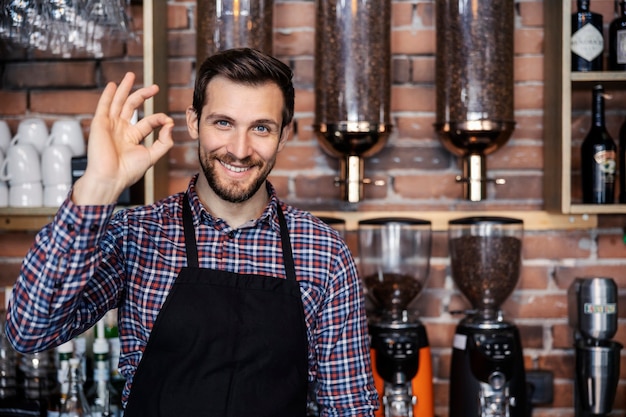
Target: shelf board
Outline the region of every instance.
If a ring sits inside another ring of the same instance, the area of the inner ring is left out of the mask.
[[[0,209],[0,230],[11,231],[35,231],[41,229],[45,224],[49,223],[57,212],[57,208],[37,207],[32,208],[4,208]]]
[[[577,204],[575,203],[570,205],[569,210],[570,213],[575,214],[626,214],[626,204]]]
[[[433,230],[438,231],[445,231],[450,220],[466,217],[477,216],[496,216],[516,218],[524,221],[524,230],[558,230],[589,229],[597,227],[597,216],[586,212],[585,208],[597,210],[606,208],[598,205],[573,205],[578,214],[558,214],[545,211],[398,211],[391,212],[383,211],[349,212],[345,211],[313,211],[314,215],[343,219],[346,223],[346,230],[357,230],[359,220],[386,217],[408,217],[422,219],[431,221]],[[0,213],[0,230],[9,231],[37,231],[50,222],[56,213],[56,208],[1,208]],[[621,207],[626,213],[626,205]],[[611,208],[607,205],[606,210]]]
[[[571,82],[591,82],[595,81],[602,82],[626,82],[626,71],[592,71],[588,72],[571,72]]]
[[[574,214],[561,214],[544,211],[421,211],[399,211],[393,212],[383,211],[350,212],[336,211],[314,211],[313,215],[343,219],[345,223],[346,230],[358,230],[358,221],[369,219],[385,217],[406,217],[427,220],[431,221],[433,231],[447,231],[449,220],[477,216],[490,216],[509,217],[523,220],[525,230],[560,230],[589,229],[597,227],[597,216],[584,213]]]

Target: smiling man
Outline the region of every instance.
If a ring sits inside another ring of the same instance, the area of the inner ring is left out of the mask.
[[[122,191],[134,183],[172,147],[173,120],[165,114],[154,114],[131,125],[132,113],[159,90],[154,85],[131,92],[135,76],[127,74],[118,87],[110,82],[103,92],[92,123],[88,146],[88,166],[51,223],[41,230],[24,261],[9,307],[7,334],[18,352],[33,352],[48,349],[69,340],[93,326],[109,310],[117,307],[121,342],[120,371],[127,378],[124,392],[125,416],[305,417],[307,402],[315,400],[323,416],[372,416],[378,402],[372,379],[368,339],[362,292],[353,257],[337,233],[318,219],[279,200],[267,178],[288,138],[295,105],[291,69],[276,59],[247,48],[224,51],[208,58],[199,69],[192,105],[186,112],[189,135],[197,141],[201,172],[192,178],[187,190],[147,206],[115,211],[115,202]],[[158,138],[150,148],[143,145],[143,138],[159,127]]]

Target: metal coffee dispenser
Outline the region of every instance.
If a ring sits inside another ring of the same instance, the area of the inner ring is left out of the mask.
[[[434,417],[431,355],[425,326],[421,323],[411,305],[424,288],[429,273],[431,246],[431,222],[423,220],[408,218],[380,218],[360,221],[358,225],[360,270],[366,294],[373,306],[368,315],[375,383],[383,404],[376,417]]]
[[[449,246],[452,277],[456,285],[472,305],[472,309],[463,313],[467,314],[457,326],[454,338],[450,374],[449,417],[527,417],[528,406],[523,353],[518,329],[513,323],[505,321],[500,307],[516,287],[520,272],[523,224],[521,220],[503,217],[470,217],[449,221]]]
[[[452,153],[463,158],[462,176],[457,176],[456,181],[464,184],[464,198],[473,201],[479,201],[486,197],[486,186],[488,182],[503,184],[504,179],[489,179],[486,175],[486,156],[506,144],[514,129],[513,70],[514,0],[488,1],[460,0],[436,0],[436,86],[437,96],[435,128],[443,145]]]
[[[335,179],[335,185],[340,187],[343,199],[351,203],[359,202],[362,198],[364,184],[383,185],[383,181],[375,182],[363,177],[363,158],[372,156],[384,147],[391,129],[390,116],[391,53],[390,48],[391,2],[386,0],[357,1],[317,0],[315,52],[315,118],[313,127],[322,148],[329,155],[340,158],[340,176]]]
[[[576,363],[575,388],[575,413],[576,417],[601,416],[607,416],[611,412],[615,398],[620,372],[620,352],[622,345],[612,339],[617,332],[618,308],[618,295],[617,286],[611,278],[595,277],[588,278],[576,278],[568,290],[568,306],[569,324],[574,330],[574,339]]]

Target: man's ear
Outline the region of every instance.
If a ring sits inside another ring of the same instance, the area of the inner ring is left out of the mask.
[[[186,117],[187,127],[189,134],[193,139],[197,139],[199,136],[199,121],[198,116],[195,110],[192,106],[189,106],[186,111]]]

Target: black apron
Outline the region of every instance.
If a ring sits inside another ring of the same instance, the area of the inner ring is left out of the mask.
[[[195,234],[189,199],[186,193],[183,204],[183,219],[188,265],[181,270],[156,319],[146,347],[134,377],[124,417],[193,417],[200,416],[223,417],[305,417],[306,407],[308,360],[308,343],[300,290],[296,275],[287,225],[281,207],[277,205],[285,270],[288,279],[199,268]]]

